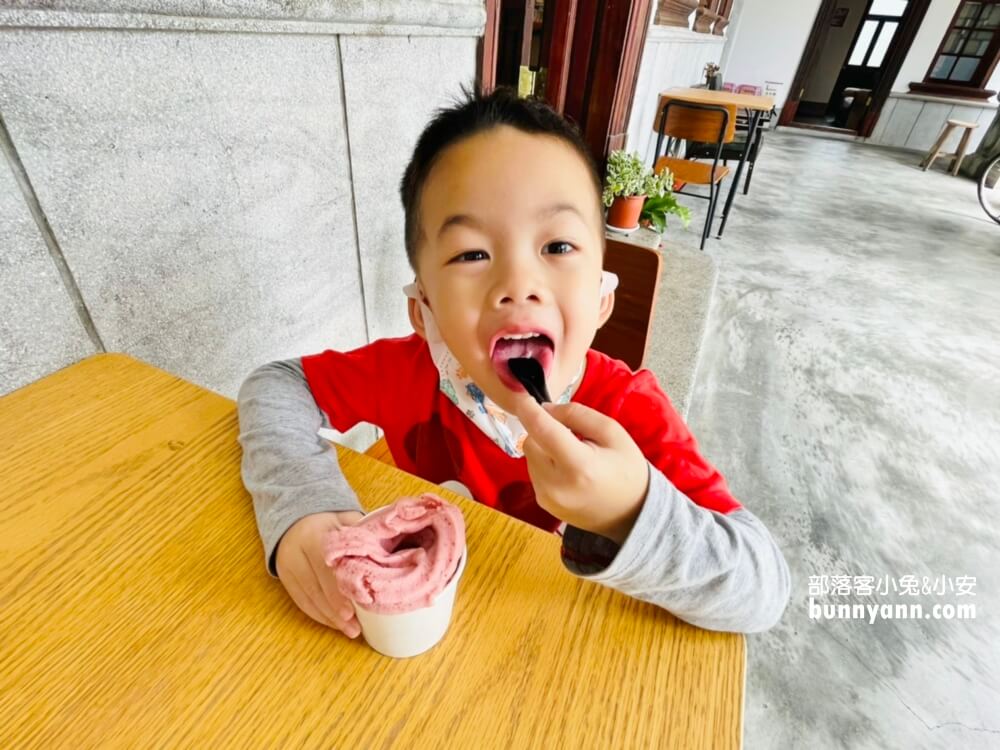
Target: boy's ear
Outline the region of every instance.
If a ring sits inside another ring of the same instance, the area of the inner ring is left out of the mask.
[[[426,341],[427,337],[422,312],[417,300],[408,297],[408,312],[411,323],[415,332]]]
[[[598,328],[601,328],[608,320],[610,318],[614,308],[615,298],[615,292],[613,291],[606,295],[602,296],[600,306],[598,324]]]

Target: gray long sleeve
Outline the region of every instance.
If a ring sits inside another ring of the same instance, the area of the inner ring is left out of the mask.
[[[244,483],[252,497],[259,531],[262,539],[267,569],[272,576],[276,575],[274,554],[284,532],[300,518],[316,512],[361,510],[357,495],[347,482],[339,466],[336,451],[330,444],[316,435],[320,427],[330,427],[329,420],[315,402],[302,368],[301,358],[268,363],[254,370],[242,385],[238,393],[239,441],[243,449],[241,469]]]
[[[675,488],[658,469],[649,464],[650,480],[646,498],[633,527],[621,547],[610,539],[568,525],[564,533],[563,563],[575,575],[609,586],[632,597],[656,604],[684,620],[705,629],[741,632],[759,632],[772,627],[780,618],[790,598],[790,575],[785,559],[764,524],[745,508],[723,514],[698,506]]]
[[[568,526],[563,537],[563,562],[570,572],[666,609],[683,619],[706,629],[746,632],[765,630],[777,622],[787,604],[791,582],[786,562],[764,525],[745,508],[724,515],[698,506],[676,489],[660,471],[649,464],[649,489],[639,516],[621,547],[610,539]],[[296,520],[315,512],[361,510],[357,496],[342,475],[334,448],[316,435],[317,429],[330,423],[314,400],[299,359],[272,362],[255,370],[241,386],[238,397],[243,480],[252,497],[269,573],[275,576],[274,553],[281,536]]]

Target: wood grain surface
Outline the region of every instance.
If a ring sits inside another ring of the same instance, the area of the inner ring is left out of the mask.
[[[0,748],[444,748],[733,748],[740,747],[745,660],[744,637],[699,630],[654,607],[570,575],[561,565],[557,537],[439,489],[462,509],[467,520],[469,557],[449,632],[433,650],[409,660],[393,660],[312,621],[295,608],[278,581],[267,576],[250,498],[241,481],[237,415],[234,402],[122,354],[99,354],[0,399]],[[434,486],[344,448],[341,463],[366,507],[375,507]]]

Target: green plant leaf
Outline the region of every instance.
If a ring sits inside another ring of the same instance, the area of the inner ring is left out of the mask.
[[[675,195],[671,191],[661,195],[648,198],[645,202],[639,220],[648,220],[658,232],[662,233],[667,225],[667,216],[673,214],[680,218],[684,226],[688,226],[690,219],[690,212],[688,208],[683,206],[678,203]]]

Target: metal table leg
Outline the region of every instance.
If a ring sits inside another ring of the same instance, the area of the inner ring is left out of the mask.
[[[717,237],[721,238],[728,218],[735,194],[740,183],[744,168],[753,139],[756,134],[762,112],[758,110],[751,110],[749,114],[748,132],[740,158],[725,204]]]

